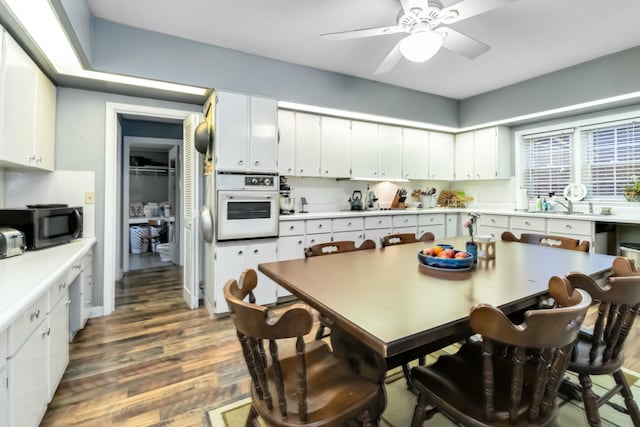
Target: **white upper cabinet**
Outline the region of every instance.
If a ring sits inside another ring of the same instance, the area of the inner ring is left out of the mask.
[[[374,123],[355,121],[352,122],[351,145],[351,176],[355,178],[361,178],[378,179],[378,125]]]
[[[378,176],[382,179],[402,179],[402,128],[396,126],[378,125]]]
[[[232,93],[218,92],[217,97],[215,138],[216,164],[216,169],[221,171],[254,172],[277,172],[277,104],[275,100]]]
[[[6,32],[2,31],[2,46],[0,66],[0,161],[11,165],[31,167],[53,171],[54,163],[55,114],[56,96],[56,88],[32,60]]]
[[[455,169],[456,173],[455,180],[467,180],[508,179],[512,174],[512,145],[509,128],[504,127],[493,127],[467,132],[456,135],[456,164]]]
[[[447,180],[449,181],[454,179],[454,135],[440,132],[435,132],[429,131],[429,150],[428,154],[429,174],[429,179],[434,180]]]
[[[417,180],[424,180],[429,179],[428,167],[429,135],[429,131],[410,128],[404,128],[403,133],[402,164],[402,176],[404,179]]]
[[[467,132],[456,135],[455,140],[455,180],[470,180],[474,179],[474,133],[472,130],[471,132]]]
[[[295,176],[303,176],[318,177],[320,170],[320,116],[312,114],[302,113],[295,113]]]
[[[278,174],[287,176],[294,175],[295,167],[295,112],[286,110],[278,110],[278,117],[279,138],[278,143]]]
[[[320,164],[320,175],[323,177],[349,177],[351,166],[351,120],[331,117],[321,117],[321,124]]]

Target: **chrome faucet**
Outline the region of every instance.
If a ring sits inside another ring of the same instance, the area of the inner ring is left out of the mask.
[[[558,200],[556,200],[554,201],[567,209],[567,213],[570,214],[574,213],[573,212],[573,202],[565,197],[566,202],[567,200],[567,205],[562,202]]]

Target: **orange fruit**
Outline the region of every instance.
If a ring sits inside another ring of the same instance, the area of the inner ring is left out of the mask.
[[[443,248],[439,246],[435,246],[432,250],[432,255],[434,256],[438,256],[443,252]]]

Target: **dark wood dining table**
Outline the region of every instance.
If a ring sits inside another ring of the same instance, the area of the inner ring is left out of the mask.
[[[495,260],[479,260],[475,269],[461,281],[454,271],[445,277],[434,277],[419,266],[418,251],[432,245],[422,242],[301,259],[259,264],[259,270],[332,321],[332,341],[336,351],[351,359],[355,353],[368,353],[360,363],[359,370],[381,379],[385,371],[471,334],[468,319],[470,310],[475,304],[488,303],[500,308],[507,314],[535,305],[547,292],[549,279],[555,275],[563,276],[572,271],[582,272],[598,279],[607,277],[612,264],[613,256],[560,249],[522,243],[496,241],[495,246]],[[456,249],[463,249],[468,238],[459,237],[435,242],[453,244]]]

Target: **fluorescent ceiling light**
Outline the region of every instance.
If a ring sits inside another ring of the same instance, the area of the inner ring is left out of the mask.
[[[424,30],[415,32],[403,39],[400,43],[399,49],[403,56],[408,60],[414,62],[425,62],[435,55],[439,50],[443,43],[443,39],[442,35],[430,30]]]
[[[15,17],[42,51],[59,74],[109,82],[125,84],[133,86],[150,88],[202,96],[206,95],[208,89],[204,88],[141,78],[94,71],[90,70],[85,70],[76,55],[74,49],[48,0],[4,0]]]

